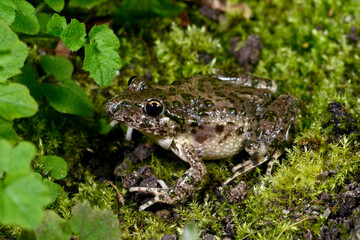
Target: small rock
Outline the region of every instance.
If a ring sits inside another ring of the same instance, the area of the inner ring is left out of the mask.
[[[210,234],[206,234],[201,240],[216,240],[215,236]]]
[[[164,220],[166,220],[170,218],[171,216],[171,212],[169,210],[165,209],[161,210],[160,210],[155,213],[156,216]]]
[[[237,186],[231,189],[230,190],[227,196],[228,202],[231,204],[237,203],[243,200],[245,197],[248,191],[248,187],[244,181],[240,181]]]
[[[176,235],[174,234],[167,234],[163,236],[161,240],[176,240]]]

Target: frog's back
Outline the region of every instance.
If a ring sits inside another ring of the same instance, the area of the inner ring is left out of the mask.
[[[167,109],[166,113],[169,117],[181,122],[178,134],[182,134],[191,141],[197,148],[201,149],[204,159],[216,159],[223,158],[234,155],[240,151],[251,123],[261,111],[265,105],[271,101],[272,94],[269,90],[246,87],[232,83],[231,81],[222,81],[215,78],[202,76],[189,79],[184,79],[174,82],[168,89],[168,95],[166,103]]]

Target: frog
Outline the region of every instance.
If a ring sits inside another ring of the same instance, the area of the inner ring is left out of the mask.
[[[170,85],[157,85],[151,84],[149,78],[145,76],[134,76],[129,79],[127,89],[111,98],[106,104],[106,111],[115,122],[137,130],[165,149],[170,150],[179,158],[189,164],[189,168],[182,175],[172,187],[163,186],[159,188],[149,187],[130,187],[129,191],[153,195],[154,197],[139,207],[140,212],[156,203],[173,205],[182,203],[195,193],[207,172],[204,160],[228,159],[244,151],[247,153],[248,158],[232,168],[233,175],[223,182],[221,186],[226,186],[230,182],[264,163],[268,163],[266,174],[270,175],[273,162],[282,154],[284,147],[290,145],[294,135],[298,113],[298,109],[295,96],[285,93],[276,96],[277,90],[277,84],[273,80],[243,73],[229,75],[219,74],[207,76],[197,76],[180,79],[175,81]]]

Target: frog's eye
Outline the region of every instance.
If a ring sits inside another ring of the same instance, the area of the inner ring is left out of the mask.
[[[154,117],[158,116],[163,113],[164,107],[161,101],[154,99],[149,99],[151,100],[147,100],[146,104],[144,109],[146,113],[150,116]]]
[[[130,77],[128,81],[128,85],[129,87],[132,82],[137,76],[138,75],[133,75],[135,76]]]

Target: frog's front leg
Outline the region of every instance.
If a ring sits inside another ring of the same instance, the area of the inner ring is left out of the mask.
[[[133,187],[128,190],[131,192],[138,192],[150,194],[154,195],[154,198],[146,203],[140,206],[139,209],[141,211],[152,205],[156,203],[163,203],[173,205],[177,203],[181,202],[191,195],[197,188],[201,182],[206,173],[206,167],[201,159],[200,152],[196,151],[194,147],[188,139],[182,137],[178,137],[171,143],[170,149],[180,158],[186,162],[190,164],[190,168],[179,178],[177,182],[172,188],[168,189],[157,188],[137,187]]]

